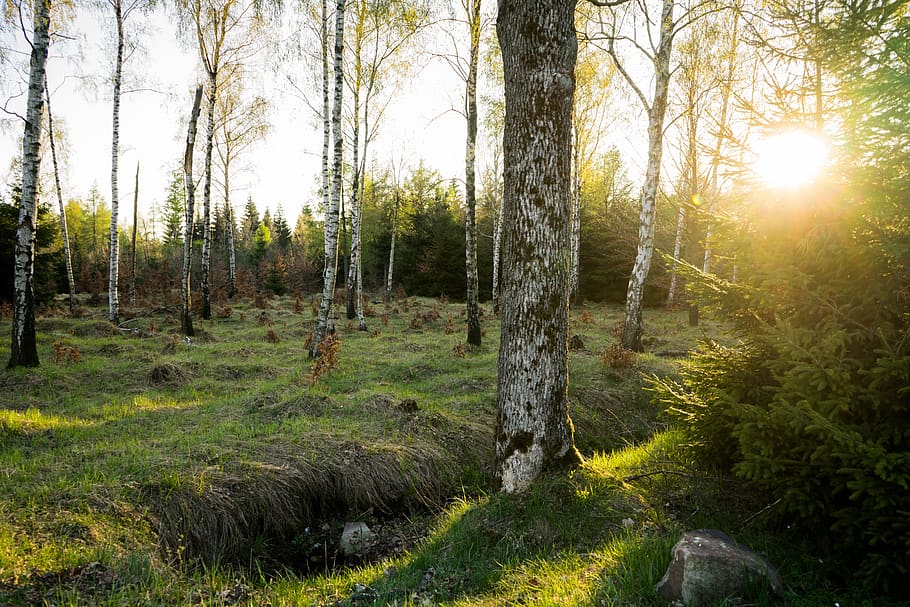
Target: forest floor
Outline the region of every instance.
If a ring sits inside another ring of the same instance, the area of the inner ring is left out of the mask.
[[[0,605],[578,605],[661,605],[651,589],[670,561],[670,549],[685,529],[717,527],[764,553],[782,570],[790,605],[885,605],[821,566],[814,549],[766,514],[767,502],[739,481],[693,468],[678,449],[681,438],[648,400],[647,376],[672,374],[699,339],[733,340],[716,321],[689,328],[685,312],[646,310],[646,354],[632,355],[614,347],[622,309],[614,306],[582,306],[571,312],[570,399],[577,443],[587,462],[574,473],[544,477],[526,496],[514,497],[493,492],[491,476],[499,323],[488,304],[483,306],[484,346],[465,348],[464,305],[419,298],[368,305],[366,333],[344,318],[338,321],[338,348],[330,369],[315,373],[306,352],[315,317],[313,303],[287,297],[217,306],[212,321],[196,320],[197,335],[187,341],[179,333],[179,310],[149,306],[126,310],[119,328],[107,323],[104,307],[84,307],[76,318],[61,310],[46,310],[37,321],[40,368],[0,371]],[[349,557],[338,548],[345,522],[365,522],[375,534]],[[9,313],[0,318],[0,334],[10,334]],[[0,361],[9,358],[7,342],[0,342]]]

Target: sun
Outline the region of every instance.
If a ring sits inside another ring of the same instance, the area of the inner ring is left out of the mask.
[[[827,162],[830,149],[830,144],[825,138],[809,130],[788,130],[767,135],[756,144],[754,148],[756,159],[753,165],[753,169],[758,178],[768,186],[777,189],[791,189],[809,185],[815,181]]]

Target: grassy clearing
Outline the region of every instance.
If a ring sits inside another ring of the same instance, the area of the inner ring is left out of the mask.
[[[687,350],[700,336],[721,334],[716,324],[690,330],[683,312],[647,313],[650,353],[622,361],[606,355],[622,311],[615,307],[584,307],[572,313],[572,333],[580,338],[570,355],[571,399],[580,448],[590,460],[571,476],[547,478],[528,496],[517,498],[490,493],[498,321],[486,306],[484,347],[464,349],[464,306],[412,298],[386,306],[374,303],[366,333],[341,320],[339,364],[313,384],[305,351],[313,323],[310,303],[285,298],[271,300],[268,310],[240,302],[209,323],[197,321],[198,336],[187,343],[179,337],[175,311],[139,309],[121,332],[104,321],[104,310],[90,308],[84,318],[49,316],[38,319],[40,368],[0,373],[0,605],[182,605],[473,604],[654,605],[650,587],[662,574],[679,531],[696,526],[721,526],[780,560],[786,579],[817,580],[791,586],[793,604],[830,604],[835,596],[788,541],[742,520],[762,507],[737,485],[696,473],[674,457],[675,434],[662,428],[642,389],[641,373],[673,373],[673,359],[655,354]],[[364,520],[384,533],[382,549],[359,565],[324,574],[339,561],[335,542],[343,520]],[[6,342],[0,344],[0,360],[9,358]]]

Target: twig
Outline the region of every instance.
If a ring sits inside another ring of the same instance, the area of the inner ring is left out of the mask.
[[[742,528],[746,526],[750,522],[754,519],[763,514],[780,503],[783,498],[779,498],[766,506],[757,512],[749,516],[740,523],[739,527]]]
[[[667,474],[680,476],[689,478],[693,476],[692,474],[671,470],[662,470],[664,469],[650,472],[633,475],[625,477],[621,480],[624,482],[629,482],[661,474]]]

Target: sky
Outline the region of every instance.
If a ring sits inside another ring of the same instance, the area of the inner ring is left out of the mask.
[[[158,12],[148,16],[135,16],[144,50],[133,55],[127,63],[124,90],[141,86],[144,91],[124,93],[121,100],[119,181],[121,226],[131,225],[136,163],[140,163],[139,216],[147,219],[154,204],[163,204],[170,171],[178,167],[183,154],[193,87],[199,76],[196,50],[178,39],[176,29],[165,14]],[[112,61],[105,56],[112,36],[101,24],[107,14],[82,10],[68,33],[77,33],[82,42],[81,56],[77,61],[62,55],[73,54],[72,48],[52,47],[47,67],[55,124],[64,126],[68,143],[66,170],[62,177],[63,198],[86,197],[92,185],[110,202],[112,110],[109,79]],[[323,133],[317,118],[280,75],[261,69],[252,86],[260,88],[272,102],[270,135],[255,146],[243,164],[251,167],[233,180],[231,199],[237,208],[252,194],[261,214],[267,207],[274,213],[279,204],[292,223],[304,205],[317,206]],[[464,119],[450,108],[460,103],[461,85],[451,69],[442,62],[431,62],[408,88],[401,91],[387,110],[376,142],[371,144],[371,163],[387,164],[390,154],[412,166],[422,159],[446,178],[456,178],[464,173]],[[0,176],[4,185],[10,182],[9,163],[20,154],[21,121],[12,120],[0,134]],[[10,101],[7,107],[24,115],[24,97]],[[313,97],[321,100],[321,92],[313,90]],[[200,119],[199,147],[204,122]]]

